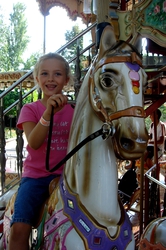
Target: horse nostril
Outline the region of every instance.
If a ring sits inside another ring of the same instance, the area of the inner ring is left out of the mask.
[[[122,137],[120,140],[121,147],[126,150],[131,151],[134,149],[134,142],[130,139]]]

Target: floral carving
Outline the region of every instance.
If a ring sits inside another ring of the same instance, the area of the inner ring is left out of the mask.
[[[147,8],[145,12],[146,13],[145,18],[146,25],[152,26],[157,29],[158,29],[163,32],[165,32],[166,28],[166,21],[165,23],[166,17],[166,0],[165,1],[153,0],[152,2]]]

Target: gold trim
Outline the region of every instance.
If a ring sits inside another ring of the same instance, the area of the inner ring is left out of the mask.
[[[145,12],[146,10],[154,0],[145,0],[132,6],[134,8],[130,11],[121,11],[117,10],[117,14],[119,18],[119,23],[120,35],[119,39],[121,40],[125,40],[125,41],[131,38],[136,36],[138,33],[143,37],[151,39],[153,41],[159,45],[163,47],[166,47],[166,31],[165,33],[160,30],[149,25],[146,25],[145,16]]]
[[[79,206],[80,211],[82,211],[87,217],[94,225],[94,226],[100,230],[104,230],[107,236],[111,241],[115,241],[119,236],[120,232],[120,229],[123,222],[124,224],[124,218],[125,218],[124,214],[124,210],[121,208],[123,207],[120,202],[119,202],[121,213],[121,217],[118,223],[117,224],[117,231],[115,236],[114,237],[110,236],[109,232],[108,231],[107,227],[104,226],[97,222],[95,218],[93,216],[85,207],[81,202],[78,194],[73,192],[70,188],[66,180],[65,176],[63,176],[63,181],[65,184],[66,189],[67,189],[70,194],[76,197],[78,208]],[[87,241],[85,237],[74,224],[70,216],[63,211],[65,215],[69,218],[73,226],[77,232],[84,241],[86,241],[86,247],[87,245]],[[63,208],[64,206],[64,202],[62,196],[61,197],[63,204]],[[111,200],[110,201],[111,203]]]

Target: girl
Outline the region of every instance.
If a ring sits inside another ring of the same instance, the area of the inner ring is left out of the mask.
[[[21,111],[17,125],[18,128],[24,130],[28,143],[27,148],[28,154],[25,160],[21,182],[16,199],[14,209],[14,213],[12,218],[9,245],[9,250],[25,250],[29,249],[29,238],[32,226],[35,224],[35,220],[39,212],[40,208],[49,195],[49,183],[56,177],[61,175],[63,170],[63,166],[56,171],[51,173],[46,170],[45,162],[49,127],[52,108],[54,113],[53,124],[52,137],[49,162],[49,169],[53,168],[57,163],[65,157],[67,149],[70,127],[73,115],[73,109],[67,102],[67,97],[62,92],[63,87],[72,79],[69,66],[66,60],[58,54],[54,53],[50,53],[42,56],[36,64],[33,73],[35,80],[41,89],[43,94],[42,99],[35,102],[24,105]]]

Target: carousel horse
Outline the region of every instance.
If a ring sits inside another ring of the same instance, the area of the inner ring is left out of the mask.
[[[165,233],[166,223],[166,217],[161,217],[163,218],[158,218],[150,222],[145,229],[142,235],[139,246],[139,250],[165,250],[166,248],[166,237]]]
[[[116,161],[116,157],[129,160],[140,158],[146,148],[148,137],[144,122],[143,93],[146,81],[146,75],[142,67],[140,55],[135,48],[137,41],[133,39],[132,44],[121,41],[117,42],[112,27],[108,25],[103,31],[100,42],[99,52],[86,75],[78,95],[70,135],[68,152],[70,152],[86,138],[91,137],[91,140],[82,147],[67,161],[62,175],[58,183],[53,184],[54,188],[44,209],[42,220],[38,229],[38,246],[34,249],[46,249],[51,250],[55,249],[68,250],[90,250],[101,249],[106,250],[110,249],[127,250],[135,250],[135,242],[130,221],[118,196],[118,177]],[[10,230],[9,223],[13,206],[9,205],[6,211],[4,221],[4,245],[7,245]],[[103,131],[100,136],[98,131]]]

